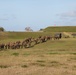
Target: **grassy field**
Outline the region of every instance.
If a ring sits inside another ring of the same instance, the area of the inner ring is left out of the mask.
[[[72,38],[74,37],[70,38],[63,38],[59,40],[50,40],[44,43],[42,43],[38,44],[33,47],[29,48],[17,49],[13,50],[15,49],[1,50],[0,53],[0,75],[76,75],[76,38]],[[38,37],[38,35],[47,35],[51,34],[51,35],[54,33],[43,33],[41,32],[37,34],[37,32],[35,32],[31,34],[30,32],[25,34],[26,33],[19,32],[19,33],[14,32],[10,33],[12,32],[8,32],[4,33],[1,33],[1,36],[0,43],[5,43],[11,41],[11,42],[13,41],[22,40],[26,37],[31,37],[29,36]],[[1,37],[6,36],[3,38]]]
[[[36,38],[40,36],[49,35],[53,35],[55,33],[53,32],[0,32],[0,40],[1,40],[5,39],[3,40],[8,39],[24,39],[30,37]]]

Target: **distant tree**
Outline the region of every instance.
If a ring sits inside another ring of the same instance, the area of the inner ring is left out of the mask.
[[[34,31],[29,27],[27,27],[26,26],[25,31],[30,32]]]
[[[41,31],[43,31],[43,29],[38,30]]]
[[[0,27],[0,31],[4,31],[6,30],[2,27]]]

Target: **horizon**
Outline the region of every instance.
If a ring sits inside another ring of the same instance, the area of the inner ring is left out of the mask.
[[[40,29],[36,31],[29,31],[23,30],[19,31],[21,30],[15,31],[6,31],[4,28],[4,31],[9,32],[40,32]],[[44,30],[45,29],[49,27],[76,27],[76,26],[49,26],[45,28],[40,28]],[[0,28],[1,28],[1,27],[0,26]]]
[[[64,0],[37,0],[39,1],[31,0],[33,1],[29,0],[28,1],[26,0],[12,0],[14,1],[6,0],[8,1],[4,0],[0,0],[0,11],[1,9],[0,14],[0,27],[2,27],[7,31],[25,31],[26,26],[27,27],[30,27],[33,31],[37,31],[41,29],[43,29],[50,26],[76,26],[76,0],[66,0],[68,1]]]

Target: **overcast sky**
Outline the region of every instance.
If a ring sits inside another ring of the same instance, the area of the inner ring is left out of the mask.
[[[4,27],[6,31],[25,31],[23,30],[27,27],[31,27],[34,31],[50,26],[67,26],[65,25],[70,26],[76,26],[76,0],[0,0],[0,27]]]

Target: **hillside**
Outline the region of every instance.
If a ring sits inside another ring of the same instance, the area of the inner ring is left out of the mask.
[[[1,40],[5,39],[3,40],[8,39],[23,39],[28,37],[32,37],[35,38],[39,36],[53,35],[56,33],[61,32],[62,32],[64,37],[67,36],[72,37],[72,35],[70,34],[75,33],[76,35],[76,26],[63,26],[59,27],[61,26],[57,26],[55,27],[48,27],[44,29],[43,28],[43,32],[0,32],[0,40]]]
[[[45,32],[76,32],[76,26],[54,26],[56,27],[52,26],[50,27],[48,27],[43,30]]]
[[[8,39],[24,39],[30,37],[36,38],[40,36],[50,35],[54,34],[51,32],[0,32],[0,40],[1,40],[5,39],[3,40]]]

